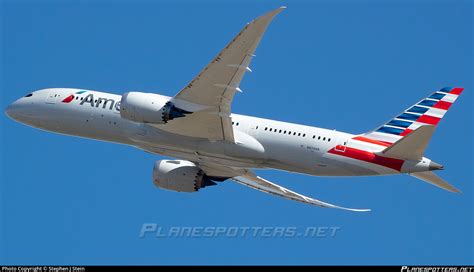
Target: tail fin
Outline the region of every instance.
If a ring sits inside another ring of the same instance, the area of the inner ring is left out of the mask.
[[[374,130],[363,135],[363,137],[378,141],[390,145],[398,141],[420,127],[428,125],[435,127],[445,114],[450,107],[462,92],[463,88],[456,88],[446,87],[432,94],[428,97],[422,100],[388,122]]]
[[[456,193],[460,193],[461,191],[448,183],[438,176],[432,172],[430,171],[425,171],[427,172],[422,172],[410,173],[410,175],[417,178],[436,186],[448,191]]]

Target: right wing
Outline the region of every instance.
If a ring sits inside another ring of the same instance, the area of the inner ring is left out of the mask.
[[[351,211],[361,212],[370,211],[370,209],[355,209],[342,207],[331,204],[299,194],[283,187],[273,183],[253,174],[252,172],[247,172],[247,174],[240,176],[232,177],[231,179],[241,184],[263,192],[275,195],[289,199],[322,207],[329,208],[334,208],[346,210]]]

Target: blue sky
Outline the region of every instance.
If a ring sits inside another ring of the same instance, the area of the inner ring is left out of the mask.
[[[121,93],[134,90],[174,95],[251,19],[281,5],[289,7],[272,22],[250,66],[254,72],[246,75],[233,105],[233,112],[359,133],[372,129],[434,91],[445,86],[461,86],[467,89],[441,122],[425,155],[446,167],[440,175],[462,190],[464,194],[452,194],[407,176],[340,178],[313,177],[276,171],[259,171],[264,177],[295,190],[335,204],[374,209],[368,213],[355,213],[320,208],[278,198],[229,182],[192,194],[180,194],[157,189],[150,180],[153,162],[162,158],[130,147],[47,133],[14,122],[1,113],[0,250],[0,263],[9,264],[367,264],[473,264],[473,95],[473,1],[289,1],[183,2],[137,1],[1,1],[1,109],[30,91],[50,87],[70,87]],[[139,238],[142,223],[155,223],[167,227],[180,226],[209,227],[229,226],[244,227],[306,227],[333,226],[341,228],[336,237],[276,238],[253,237],[235,238]]]

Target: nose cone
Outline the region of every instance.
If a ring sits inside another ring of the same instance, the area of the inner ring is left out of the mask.
[[[37,114],[36,111],[33,101],[32,101],[28,99],[29,97],[25,98],[21,98],[17,100],[8,106],[5,110],[5,114],[10,118],[18,122],[26,124],[30,124]]]
[[[5,114],[10,118],[16,121],[18,121],[18,119],[20,112],[19,108],[17,104],[17,102],[14,102],[5,109]]]

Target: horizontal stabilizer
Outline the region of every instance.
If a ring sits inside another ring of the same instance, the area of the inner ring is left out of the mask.
[[[423,156],[425,150],[432,136],[436,126],[430,125],[422,126],[411,132],[406,136],[400,139],[379,153],[380,155],[389,157],[402,159],[406,160],[419,161]]]
[[[451,192],[458,193],[462,192],[461,191],[448,183],[438,176],[431,171],[425,171],[427,172],[422,172],[410,173],[410,175],[417,178],[441,188]]]
[[[370,211],[370,209],[355,209],[342,207],[320,201],[297,193],[278,185],[264,179],[258,176],[248,173],[248,174],[241,176],[232,177],[231,179],[241,184],[263,192],[275,195],[289,199],[299,201],[305,203],[327,208],[333,208],[346,210],[351,211],[361,212]]]

